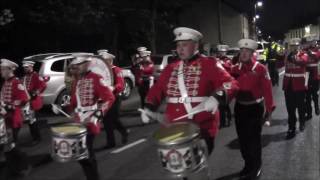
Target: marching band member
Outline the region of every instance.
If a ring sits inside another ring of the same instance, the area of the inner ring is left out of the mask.
[[[201,130],[201,135],[207,145],[209,154],[211,153],[214,147],[214,138],[218,132],[219,124],[219,118],[217,92],[221,92],[226,99],[231,100],[237,89],[237,83],[214,58],[206,57],[199,53],[199,41],[203,37],[201,33],[193,29],[181,27],[174,30],[177,53],[180,59],[175,62],[170,64],[164,69],[155,85],[151,87],[146,99],[146,104],[144,109],[141,114],[142,122],[148,122],[152,119],[157,119],[158,116],[156,112],[162,101],[166,100],[165,123],[174,123],[176,118],[191,113],[197,109],[202,112],[187,117],[178,121],[191,121],[197,124]]]
[[[90,158],[78,161],[81,165],[88,180],[98,180],[99,178],[98,170],[95,155],[93,148],[94,137],[100,133],[100,126],[99,121],[108,110],[109,110],[113,103],[115,98],[104,79],[100,76],[88,70],[89,66],[90,56],[79,56],[74,58],[74,60],[70,63],[76,68],[77,76],[78,77],[73,83],[71,93],[71,97],[70,108],[75,110],[74,117],[76,121],[86,125],[88,133],[86,142],[89,153],[89,157]]]
[[[25,176],[29,173],[31,169],[31,165],[29,164],[25,154],[21,152],[17,146],[18,137],[18,133],[22,125],[23,118],[21,108],[27,103],[29,99],[27,94],[25,88],[18,78],[15,78],[14,71],[18,66],[17,64],[9,60],[5,59],[1,59],[1,77],[5,80],[2,86],[0,100],[1,104],[0,112],[1,116],[5,119],[6,130],[11,133],[7,133],[9,139],[7,144],[4,145],[5,157],[7,162],[6,173],[6,178],[10,178],[11,175],[20,175]]]
[[[133,67],[133,70],[138,88],[139,93],[140,97],[141,107],[143,108],[145,105],[145,99],[150,87],[152,86],[154,79],[153,80],[154,64],[150,58],[151,52],[152,51],[147,51],[146,47],[141,47],[137,49],[138,53],[138,55],[136,59],[136,62]]]
[[[299,128],[302,132],[305,128],[305,96],[307,88],[308,77],[308,73],[306,71],[306,67],[308,60],[308,56],[304,51],[299,50],[299,46],[302,39],[297,38],[293,38],[290,42],[289,52],[286,56],[285,61],[285,72],[283,80],[283,87],[288,115],[288,124],[289,126],[287,134],[287,139],[290,139],[296,136],[296,121],[297,123],[296,111],[298,111],[299,117]]]
[[[236,128],[240,145],[240,150],[246,165],[240,173],[240,179],[248,179],[252,180],[260,176],[262,161],[262,153],[261,136],[262,126],[265,121],[270,119],[272,113],[275,107],[272,95],[272,85],[270,77],[265,66],[256,61],[253,55],[258,46],[256,41],[249,39],[243,39],[238,42],[240,50],[239,63],[232,67],[231,74],[239,83],[239,90],[236,97],[236,102],[234,111],[235,115]]]
[[[36,120],[36,112],[40,110],[42,108],[43,104],[41,94],[45,89],[46,88],[46,84],[43,79],[44,78],[40,77],[38,73],[33,70],[33,65],[34,67],[35,62],[31,61],[23,61],[23,66],[25,74],[23,78],[23,83],[26,88],[27,92],[28,92],[31,99],[30,100],[30,104],[27,104],[29,112],[25,112],[28,113],[32,113],[35,115],[29,120],[29,124],[30,132],[32,136],[33,140],[33,144],[36,144],[40,142],[41,138],[39,126],[39,121]]]
[[[128,134],[126,128],[125,128],[120,120],[119,116],[121,104],[121,98],[120,93],[124,91],[125,86],[125,82],[123,77],[121,68],[118,67],[113,64],[113,59],[114,61],[115,57],[113,54],[108,53],[108,50],[98,50],[98,54],[103,58],[106,64],[110,67],[111,67],[114,79],[113,89],[113,93],[115,97],[115,101],[114,103],[106,114],[103,119],[104,127],[106,134],[107,144],[105,148],[107,149],[115,147],[116,143],[115,142],[115,138],[114,131],[115,129],[119,131],[122,136],[122,142],[123,144],[127,143],[128,139]]]
[[[232,60],[226,56],[227,50],[228,52],[229,46],[227,45],[217,45],[217,57],[216,55],[217,60],[226,70],[229,74],[231,72],[232,62]],[[229,104],[225,104],[221,103],[220,105],[219,103],[220,121],[220,127],[227,127],[231,125],[232,116],[230,106],[229,108]]]

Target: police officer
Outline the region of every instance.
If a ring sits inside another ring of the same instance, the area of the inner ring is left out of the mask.
[[[258,46],[256,41],[249,39],[242,39],[238,42],[240,50],[239,63],[232,68],[231,73],[239,83],[239,91],[236,97],[236,102],[234,111],[235,115],[236,128],[240,145],[240,150],[245,163],[244,167],[240,174],[240,179],[255,179],[260,176],[262,163],[262,155],[261,134],[263,122],[270,118],[271,114],[275,107],[272,95],[272,87],[270,78],[267,70],[264,65],[253,59],[253,54]]]
[[[191,121],[197,124],[201,130],[201,135],[207,145],[209,154],[213,151],[214,145],[214,138],[218,132],[219,124],[218,102],[217,91],[222,92],[225,98],[231,100],[237,88],[237,83],[214,58],[206,57],[199,53],[199,42],[203,37],[201,33],[193,29],[184,27],[181,27],[174,30],[177,53],[180,59],[170,64],[164,69],[155,85],[151,87],[146,99],[146,105],[144,110],[141,114],[142,122],[147,122],[160,116],[155,111],[157,110],[163,100],[166,100],[165,123],[174,123],[176,118],[190,113],[196,109],[203,109],[203,111],[180,120],[178,121]]]
[[[301,39],[297,38],[293,38],[290,42],[289,52],[286,56],[285,61],[285,72],[283,80],[283,87],[288,115],[288,124],[289,126],[287,134],[287,139],[290,139],[296,136],[296,125],[297,119],[296,114],[296,110],[298,110],[300,126],[299,127],[300,131],[303,131],[305,128],[305,95],[307,88],[307,80],[306,65],[308,61],[308,55],[304,52],[299,49],[299,44],[300,46]]]
[[[22,78],[24,86],[26,87],[27,93],[28,91],[30,97],[30,101],[28,105],[30,109],[28,110],[31,112],[25,112],[28,113],[33,113],[35,117],[30,117],[33,118],[29,120],[29,126],[31,135],[33,139],[33,145],[39,143],[41,139],[40,131],[39,126],[39,121],[36,120],[36,112],[40,110],[42,108],[43,104],[41,94],[45,89],[46,88],[46,84],[43,79],[43,78],[38,75],[38,73],[33,70],[33,65],[34,67],[35,62],[31,61],[22,61],[25,74],[23,78]]]
[[[114,96],[112,92],[105,81],[101,76],[94,73],[89,70],[89,66],[90,56],[78,56],[70,63],[76,68],[77,76],[78,78],[74,81],[72,86],[71,95],[70,109],[73,109],[75,112],[73,117],[76,121],[84,124],[87,128],[88,133],[86,141],[89,154],[89,158],[81,160],[79,162],[83,169],[87,180],[98,180],[99,176],[95,154],[93,149],[94,137],[100,133],[100,125],[99,121],[103,116],[110,108],[115,100]]]
[[[119,131],[122,136],[122,144],[123,144],[127,143],[128,139],[128,134],[126,129],[123,125],[119,118],[121,103],[121,98],[120,93],[123,92],[125,85],[124,79],[123,77],[121,68],[118,67],[113,64],[113,59],[114,61],[115,57],[113,54],[108,53],[108,50],[98,50],[97,52],[109,67],[111,67],[114,79],[113,89],[113,93],[115,97],[115,101],[108,112],[106,114],[103,119],[104,127],[106,133],[106,137],[107,141],[106,149],[115,147],[116,144],[115,139],[114,131],[115,129]]]
[[[217,55],[216,57],[218,61],[225,69],[229,74],[231,72],[232,62],[231,62],[232,60],[226,56],[227,50],[228,52],[229,46],[227,45],[217,45]],[[219,104],[220,118],[220,127],[227,127],[231,125],[231,115],[232,117],[230,106],[229,108],[229,104],[221,103]]]
[[[277,66],[277,59],[278,53],[280,50],[280,45],[273,41],[272,42],[268,44],[266,51],[266,57],[269,71],[273,86],[274,85],[278,85],[279,83],[279,76]]]
[[[0,103],[0,114],[5,120],[5,125],[7,130],[8,142],[2,147],[0,149],[4,149],[6,161],[6,166],[4,178],[5,180],[10,179],[15,175],[22,176],[26,176],[31,170],[31,166],[28,161],[26,154],[20,151],[17,145],[18,133],[22,125],[22,114],[21,107],[27,103],[29,99],[27,94],[25,88],[18,78],[15,78],[14,71],[18,66],[17,64],[9,60],[5,59],[1,59],[1,75],[4,80],[1,90]]]
[[[313,42],[309,42],[308,47],[306,47],[305,51],[308,55],[309,56],[307,66],[307,71],[309,74],[308,85],[308,89],[306,95],[306,120],[312,119],[312,100],[314,104],[315,115],[319,115],[320,114],[319,107],[319,95],[318,95],[320,83],[320,68],[318,67],[320,62],[320,51],[316,46],[315,41],[311,41]]]

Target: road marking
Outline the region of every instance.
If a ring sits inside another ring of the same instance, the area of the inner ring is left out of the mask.
[[[283,71],[279,73],[279,76],[283,75],[285,73],[284,69]]]
[[[125,150],[135,146],[146,141],[146,139],[144,138],[139,140],[138,140],[134,142],[122,147],[111,152],[112,154],[119,153]]]

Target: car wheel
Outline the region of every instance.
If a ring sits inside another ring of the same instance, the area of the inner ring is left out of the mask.
[[[59,95],[56,100],[56,104],[58,107],[59,108],[65,111],[67,106],[70,104],[70,100],[71,98],[69,94],[68,94],[66,90],[63,90]],[[60,114],[60,112],[56,110],[53,109],[53,112],[56,114]]]
[[[125,79],[125,88],[123,92],[121,94],[122,99],[128,99],[130,97],[132,90],[132,84],[131,80],[127,79]]]

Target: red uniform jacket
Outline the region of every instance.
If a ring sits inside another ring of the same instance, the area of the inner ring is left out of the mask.
[[[138,86],[143,85],[143,78],[147,78],[153,75],[154,71],[154,63],[149,61],[143,61],[141,62],[135,66],[133,72],[135,76],[136,83]]]
[[[221,56],[223,57],[217,57],[219,61],[228,73],[232,72],[231,71],[232,65],[232,60],[225,56]]]
[[[117,67],[118,66],[113,66],[112,68],[113,72],[114,82],[114,88],[113,92],[115,96],[118,96],[122,91],[123,93],[123,91],[125,87],[125,82],[123,77],[121,68]]]
[[[265,66],[254,60],[252,60],[246,64],[240,62],[233,67],[231,71],[231,75],[238,81],[239,85],[239,90],[236,97],[237,101],[254,101],[263,97],[266,109],[269,113],[273,111],[275,107],[272,94],[272,86],[268,72]]]
[[[307,83],[308,81],[306,75],[306,65],[308,61],[308,56],[305,52],[301,51],[294,53],[290,53],[286,55],[285,62],[285,72],[283,80],[283,90],[285,91],[291,89],[289,90],[298,91],[303,91],[307,89]]]
[[[45,89],[46,88],[46,84],[43,79],[43,78],[38,75],[38,73],[34,72],[27,74],[23,77],[23,83],[29,93],[30,96],[33,94],[35,94],[35,96],[34,97],[29,97],[31,98],[31,102],[30,104],[32,109],[36,111],[41,109],[43,105],[41,94]]]
[[[310,50],[311,52],[311,56],[309,56],[307,66],[307,70],[310,74],[310,78],[313,80],[320,80],[320,49],[314,48]]]
[[[214,58],[204,57],[201,55],[196,55],[195,57],[183,66],[184,80],[187,91],[188,97],[207,97],[212,95],[219,90],[225,90],[230,100],[234,95],[237,88],[237,83]],[[155,85],[151,87],[146,99],[146,102],[157,108],[161,103],[163,99],[170,98],[181,97],[181,95],[178,84],[178,74],[180,63],[185,63],[181,60],[174,63],[169,64],[163,71]],[[214,114],[211,112],[201,112],[193,116],[192,120],[199,125],[199,127],[213,137],[217,134],[219,125],[219,113],[218,111]],[[170,103],[168,101],[165,114],[168,121],[172,123],[174,119],[183,115],[188,114],[183,103]],[[192,109],[193,108],[202,102],[191,102]],[[180,120],[186,122],[187,118]]]
[[[20,128],[22,125],[23,118],[21,108],[23,106],[28,102],[29,98],[25,88],[17,77],[12,77],[4,82],[1,89],[1,104],[3,103],[6,105],[12,106],[13,110],[8,112],[5,116],[7,126],[11,128]]]
[[[99,103],[100,106],[103,113],[107,112],[113,103],[115,99],[115,98],[112,92],[108,87],[106,83],[102,78],[102,77],[92,72],[88,72],[84,77],[81,77],[74,81],[75,84],[72,85],[71,96],[70,108],[74,109],[80,106],[81,107],[89,107]],[[96,134],[100,133],[100,125],[99,123],[95,124],[90,122],[87,124],[88,132],[92,134]],[[76,117],[75,121],[79,122],[80,119],[77,114]],[[80,101],[81,102],[78,102],[76,93],[79,92],[78,96]]]

